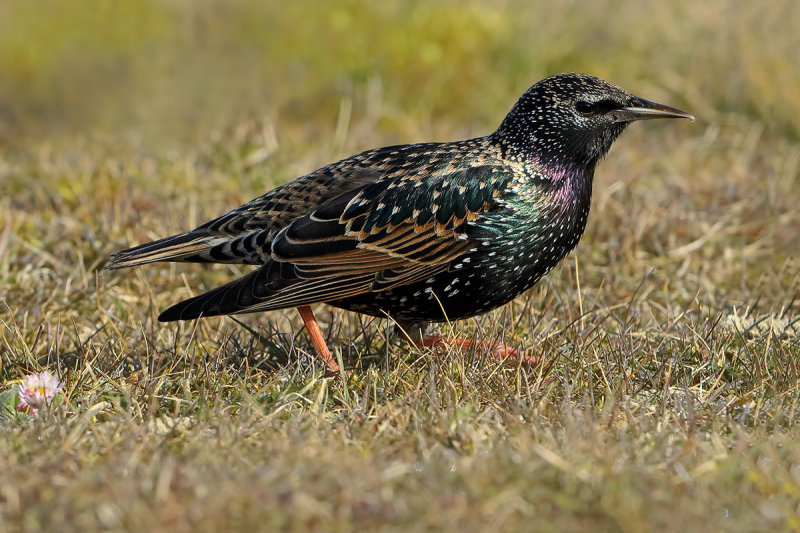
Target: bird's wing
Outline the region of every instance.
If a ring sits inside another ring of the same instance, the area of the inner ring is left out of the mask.
[[[271,261],[245,277],[174,306],[163,313],[160,320],[185,319],[211,315],[253,312],[338,300],[367,292],[385,290],[423,280],[447,269],[461,256],[473,249],[482,241],[494,237],[496,233],[477,223],[482,214],[494,208],[510,180],[509,173],[503,169],[484,164],[419,175],[407,173],[386,177],[341,195],[308,214],[295,220],[276,235],[271,245]]]
[[[369,158],[370,151],[325,167],[280,186],[241,206],[188,232],[164,238],[111,254],[107,269],[122,268],[163,261],[223,263],[263,264],[268,260],[271,241],[279,231],[296,219],[310,212],[326,202],[348,191],[373,182],[382,176],[382,169],[375,165],[354,166],[351,161],[356,158]]]

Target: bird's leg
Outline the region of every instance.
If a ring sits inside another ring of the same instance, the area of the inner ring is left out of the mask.
[[[461,350],[465,350],[475,346],[486,351],[493,359],[503,361],[507,359],[517,359],[524,363],[534,365],[538,362],[538,358],[522,354],[518,350],[499,341],[485,340],[479,340],[457,337],[452,337],[437,335],[425,335],[419,343],[414,343],[420,346],[425,347],[454,346]]]
[[[426,334],[428,323],[398,322],[398,329],[405,333],[404,337],[416,346],[421,347],[443,347],[454,346],[461,350],[468,349],[474,345],[486,351],[493,359],[504,360],[511,358],[518,359],[525,363],[534,365],[538,362],[538,358],[521,354],[516,349],[498,341],[481,341],[465,338]]]
[[[298,310],[317,354],[323,361],[331,372],[338,373],[340,368],[327,346],[321,331],[310,307],[311,306],[299,306]]]

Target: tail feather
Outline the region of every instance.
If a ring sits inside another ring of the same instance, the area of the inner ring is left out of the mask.
[[[217,287],[207,292],[180,302],[168,308],[159,315],[158,320],[162,322],[167,322],[179,320],[189,320],[204,317],[233,314],[246,311],[250,307],[269,296],[275,289],[268,288],[270,276],[276,276],[275,268],[280,269],[277,265],[269,264],[227,284]]]
[[[159,315],[158,320],[164,322],[195,319],[202,317],[237,314],[280,309],[337,300],[360,294],[368,290],[374,279],[374,274],[369,274],[347,278],[302,279],[297,277],[294,267],[288,263],[270,262],[265,265],[234,281],[173,305]]]
[[[160,261],[183,261],[202,260],[200,255],[215,244],[213,236],[189,232],[168,237],[140,245],[114,253],[110,255],[110,262],[106,265],[105,269],[116,269],[135,266]]]

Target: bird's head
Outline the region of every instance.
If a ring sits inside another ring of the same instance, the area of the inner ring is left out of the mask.
[[[567,167],[575,165],[590,169],[607,153],[612,143],[631,121],[660,118],[686,118],[694,120],[693,116],[681,110],[640,98],[596,77],[584,74],[570,73],[552,76],[533,85],[517,102],[501,125],[496,134],[512,152],[551,167]]]

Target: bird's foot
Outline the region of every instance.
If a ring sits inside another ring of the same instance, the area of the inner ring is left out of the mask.
[[[318,324],[309,306],[300,306],[298,310],[311,339],[313,345],[317,354],[325,364],[330,374],[337,375],[341,372],[338,364],[328,348]]]
[[[538,357],[527,355],[501,342],[497,341],[474,340],[474,339],[436,335],[426,335],[420,341],[415,343],[417,346],[426,347],[443,347],[454,346],[461,350],[470,349],[473,345],[478,350],[483,350],[494,359],[501,361],[512,360],[521,362],[532,366],[538,364]]]

